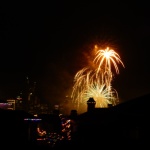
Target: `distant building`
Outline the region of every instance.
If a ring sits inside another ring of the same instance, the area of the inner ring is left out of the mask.
[[[94,110],[95,108],[96,102],[92,97],[88,99],[90,100],[87,101],[87,112],[90,112]]]
[[[17,96],[17,98],[15,100],[15,109],[18,110],[24,110],[23,101],[22,97],[21,96]]]
[[[9,109],[7,108],[11,107],[11,104],[6,101],[2,100],[0,100],[0,109]]]
[[[23,102],[21,98],[19,97],[16,98],[18,99],[10,99],[6,100],[9,106],[7,109],[12,110],[23,110],[24,109],[23,104]]]
[[[16,108],[16,100],[12,99],[8,99],[7,102],[9,105],[10,103],[10,107],[8,107],[8,109],[13,110],[17,109]]]

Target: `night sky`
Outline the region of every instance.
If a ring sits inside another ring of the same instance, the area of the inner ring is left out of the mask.
[[[119,54],[125,66],[125,69],[120,65],[118,65],[121,74],[115,76],[112,85],[117,91],[122,102],[150,92],[150,77],[149,56],[150,50],[149,46],[150,36],[150,23],[149,18],[150,16],[149,5],[145,3],[143,4],[139,2],[133,3],[114,3],[116,2],[108,3],[101,2],[97,3],[88,2],[80,4],[72,2],[68,3],[55,1],[57,2],[44,3],[24,4],[23,2],[18,4],[1,5],[0,8],[0,87],[0,99],[11,98],[15,97],[23,90],[26,83],[26,77],[28,76],[31,83],[36,81],[39,94],[42,100],[45,101],[57,103],[64,100],[66,95],[68,95],[72,89],[73,82],[73,78],[76,72],[87,65],[85,55],[86,53],[87,56],[95,44],[104,44],[109,46],[113,46],[114,50]]]

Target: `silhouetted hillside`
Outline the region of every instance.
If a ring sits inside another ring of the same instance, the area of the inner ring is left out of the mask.
[[[142,96],[123,103],[107,108],[94,108],[92,111],[86,112],[78,116],[77,122],[78,126],[77,127],[77,131],[74,138],[75,143],[78,144],[83,145],[81,146],[87,145],[87,147],[95,148],[101,146],[99,147],[112,148],[121,148],[119,149],[126,148],[144,148],[145,146],[149,146],[149,142],[148,139],[150,131],[149,125],[150,127],[149,117],[150,111],[149,106],[150,94],[146,95]]]

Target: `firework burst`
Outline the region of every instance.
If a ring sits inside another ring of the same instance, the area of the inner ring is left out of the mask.
[[[113,73],[112,72],[112,66],[114,66],[116,73],[119,74],[119,69],[117,65],[117,64],[121,64],[124,68],[124,65],[118,53],[117,53],[113,50],[108,47],[105,49],[104,50],[102,49],[99,50],[97,46],[95,46],[96,54],[95,52],[95,57],[92,61],[95,67],[85,67],[77,72],[74,78],[74,84],[71,97],[72,97],[74,103],[76,104],[78,110],[82,104],[83,105],[87,106],[86,105],[87,100],[91,97],[93,97],[96,102],[96,107],[100,107],[100,108],[104,107],[108,107],[108,104],[116,105],[118,102],[118,94],[116,90],[112,88],[111,84],[112,80]]]
[[[98,73],[103,65],[105,69],[104,71],[107,71],[112,72],[112,67],[111,67],[112,65],[110,64],[113,64],[115,68],[117,74],[119,74],[119,69],[117,65],[118,62],[118,64],[121,63],[123,67],[124,67],[124,66],[123,62],[122,62],[120,57],[118,53],[117,53],[113,50],[108,47],[106,49],[102,50],[101,49],[96,52],[96,56],[93,61],[94,63],[98,64],[98,68],[97,71]]]

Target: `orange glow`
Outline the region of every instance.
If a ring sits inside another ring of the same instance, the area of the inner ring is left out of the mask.
[[[78,111],[79,110],[81,105],[85,107],[86,107],[86,103],[89,98],[93,97],[96,102],[96,107],[108,107],[108,104],[116,105],[117,104],[119,100],[117,90],[113,89],[111,84],[112,80],[113,73],[112,70],[112,66],[114,66],[116,73],[119,74],[119,69],[117,65],[117,64],[121,64],[124,68],[124,65],[118,53],[108,47],[105,49],[98,49],[98,45],[95,45],[95,50],[94,48],[95,53],[95,57],[93,61],[94,69],[91,66],[85,67],[80,70],[75,74],[74,79],[74,84],[73,86],[71,98],[72,98],[74,103],[77,107]]]

